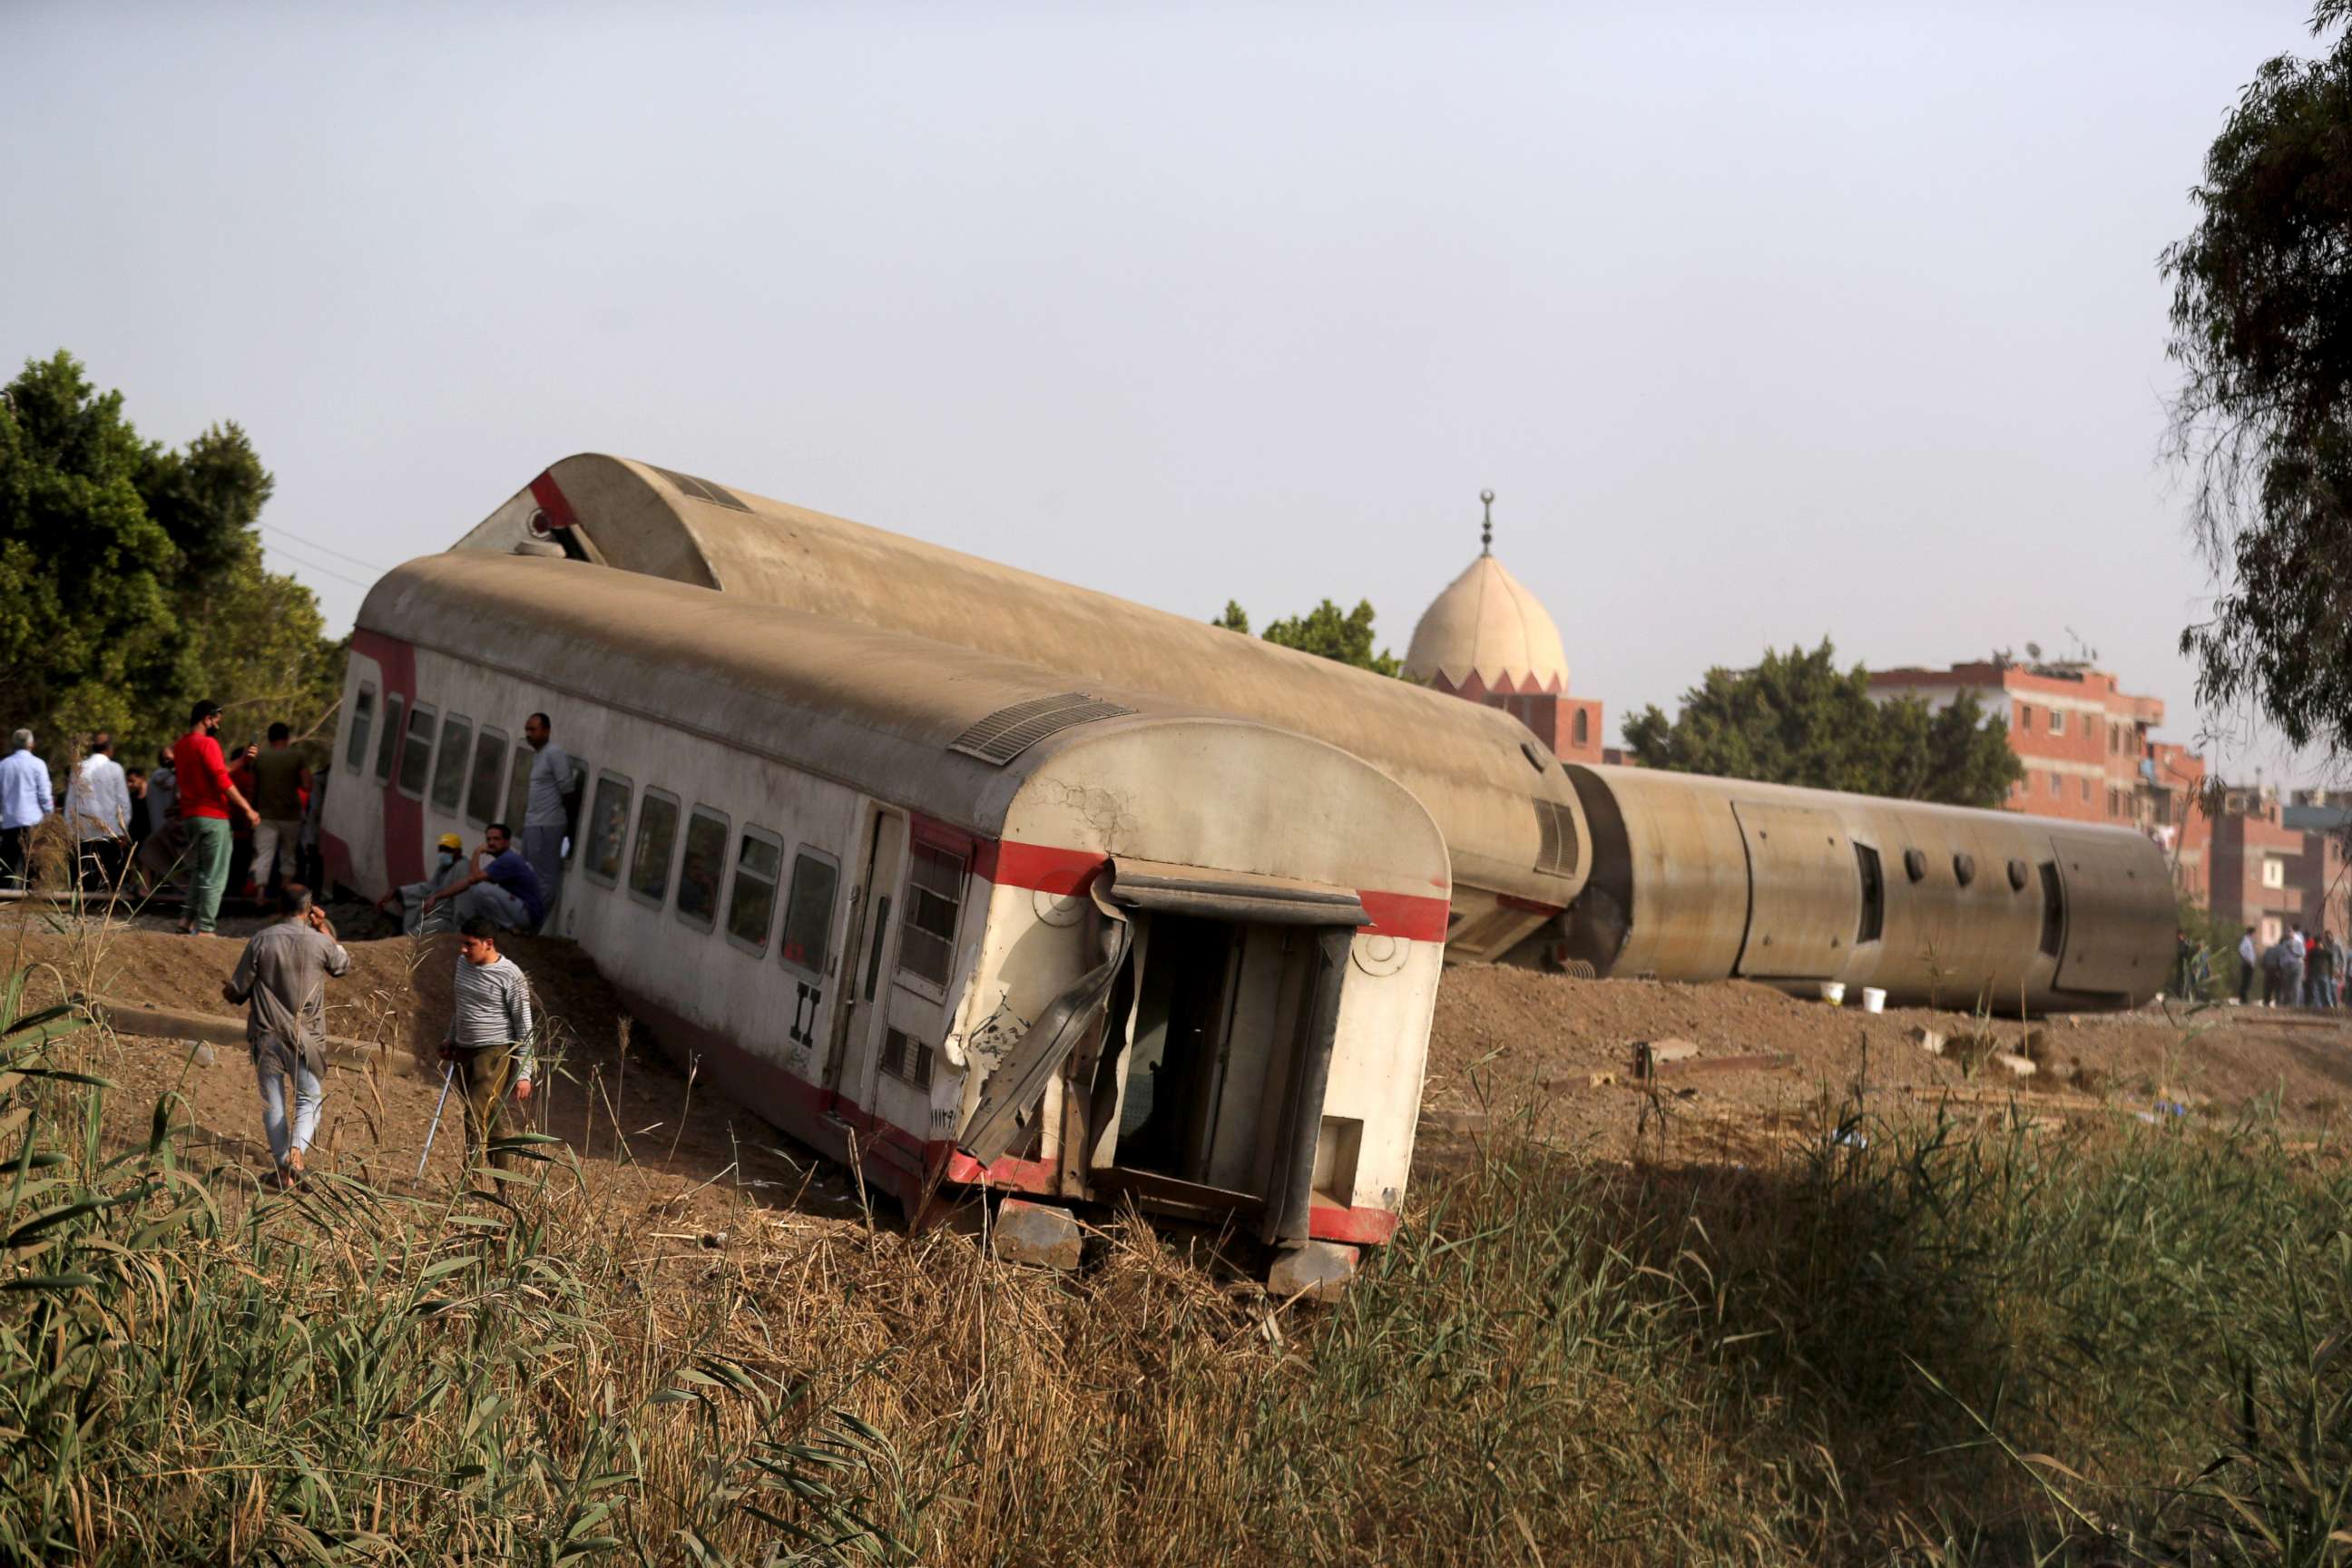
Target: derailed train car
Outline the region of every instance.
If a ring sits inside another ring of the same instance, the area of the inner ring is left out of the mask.
[[[560,559],[444,554],[397,568],[368,594],[354,636],[323,841],[332,877],[371,896],[419,875],[434,838],[506,816],[531,759],[511,741],[530,711],[547,710],[584,773],[583,817],[562,895],[565,926],[667,1042],[696,1053],[744,1104],[919,1209],[938,1187],[979,1184],[1078,1201],[1128,1194],[1146,1208],[1234,1223],[1276,1247],[1383,1241],[1396,1226],[1409,1167],[1449,894],[1446,848],[1426,810],[1394,781],[1335,747],[1273,727],[1101,685],[1075,694],[1070,677],[991,655]]]
[[[2039,1009],[2135,1005],[2161,986],[2170,957],[2175,900],[2162,852],[2137,833],[2024,816],[1635,770],[1563,766],[1501,714],[1104,595],[647,465],[591,454],[556,463],[467,535],[458,549],[560,548],[572,556],[872,626],[896,627],[1286,726],[1362,756],[1421,795],[1446,837],[1454,868],[1450,956],[1589,965],[1596,973],[1695,980],[1742,975],[1794,986],[1830,979],[1885,987],[1895,999]]]
[[[2144,998],[2164,984],[2176,917],[2166,865],[2152,843],[2135,834],[2023,816],[1631,768],[1570,766],[1595,843],[1592,875],[1571,905],[1517,955],[1522,961],[1588,965],[1595,973],[1657,976],[1737,975],[1785,985],[1831,981],[1882,988],[1896,1002],[2037,1009],[2112,1006]]]

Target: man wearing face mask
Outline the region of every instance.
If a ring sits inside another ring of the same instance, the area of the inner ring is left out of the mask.
[[[459,835],[443,834],[437,841],[437,858],[425,880],[399,886],[377,901],[377,908],[387,914],[398,913],[404,933],[413,935],[422,931],[442,931],[453,928],[450,906],[436,898],[462,884],[470,873]],[[428,901],[432,906],[428,924]]]

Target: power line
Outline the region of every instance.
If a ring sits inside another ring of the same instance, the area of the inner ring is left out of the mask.
[[[293,531],[276,524],[263,522],[257,525],[268,532],[281,535],[304,547],[380,574],[387,570],[374,562],[360,558],[312,540]]]
[[[291,563],[306,571],[328,577],[363,591],[373,585],[370,583],[361,581],[331,568],[309,560],[288,550],[285,545],[273,543],[267,546]]]

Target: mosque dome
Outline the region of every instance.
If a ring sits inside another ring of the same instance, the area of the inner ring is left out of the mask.
[[[1486,508],[1480,554],[1430,605],[1414,627],[1403,668],[1407,676],[1444,690],[1475,696],[1495,693],[1561,695],[1569,689],[1569,669],[1559,628],[1538,600],[1491,553],[1491,490],[1481,495]]]

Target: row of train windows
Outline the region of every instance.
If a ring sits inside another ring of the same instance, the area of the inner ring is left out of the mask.
[[[500,818],[497,805],[510,752],[515,757],[503,820],[518,829],[526,813],[530,753],[512,746],[504,731],[485,726],[477,738],[470,718],[454,713],[440,721],[438,751],[435,746],[436,709],[393,694],[384,705],[386,723],[376,736],[376,689],[364,681],[356,694],[345,763],[358,772],[375,738],[374,777],[454,816],[463,796],[466,817],[479,826]],[[635,788],[632,780],[608,771],[599,774],[594,800],[572,848],[588,879],[609,889],[619,886],[625,845],[630,896],[656,909],[668,903],[682,806],[677,795],[649,787],[645,792],[633,846],[626,837]],[[727,900],[725,928],[730,942],[753,955],[764,952],[773,926],[785,850],[780,836],[747,824],[737,846],[734,880]],[[837,861],[823,851],[803,845],[794,858],[778,957],[815,977],[824,974],[838,878]],[[677,866],[676,911],[680,921],[706,931],[715,930],[731,823],[724,814],[697,803],[685,825],[683,862]],[[945,949],[951,946],[961,861],[948,892]],[[572,785],[584,784],[587,768],[574,758]]]
[[[688,811],[676,795],[648,785],[637,803],[635,834],[628,834],[635,782],[607,770],[598,774],[594,797],[580,835],[580,868],[590,881],[613,889],[625,885],[629,896],[656,909],[670,903],[672,871],[676,865],[675,912],[680,921],[707,931],[717,928],[731,827],[728,816],[698,802]],[[752,824],[735,836],[735,874],[727,896],[724,926],[728,941],[750,953],[764,952],[774,922],[785,853],[782,837]],[[794,855],[778,951],[782,962],[814,976],[824,975],[829,949],[831,918],[838,888],[838,863],[830,854],[803,844]]]

